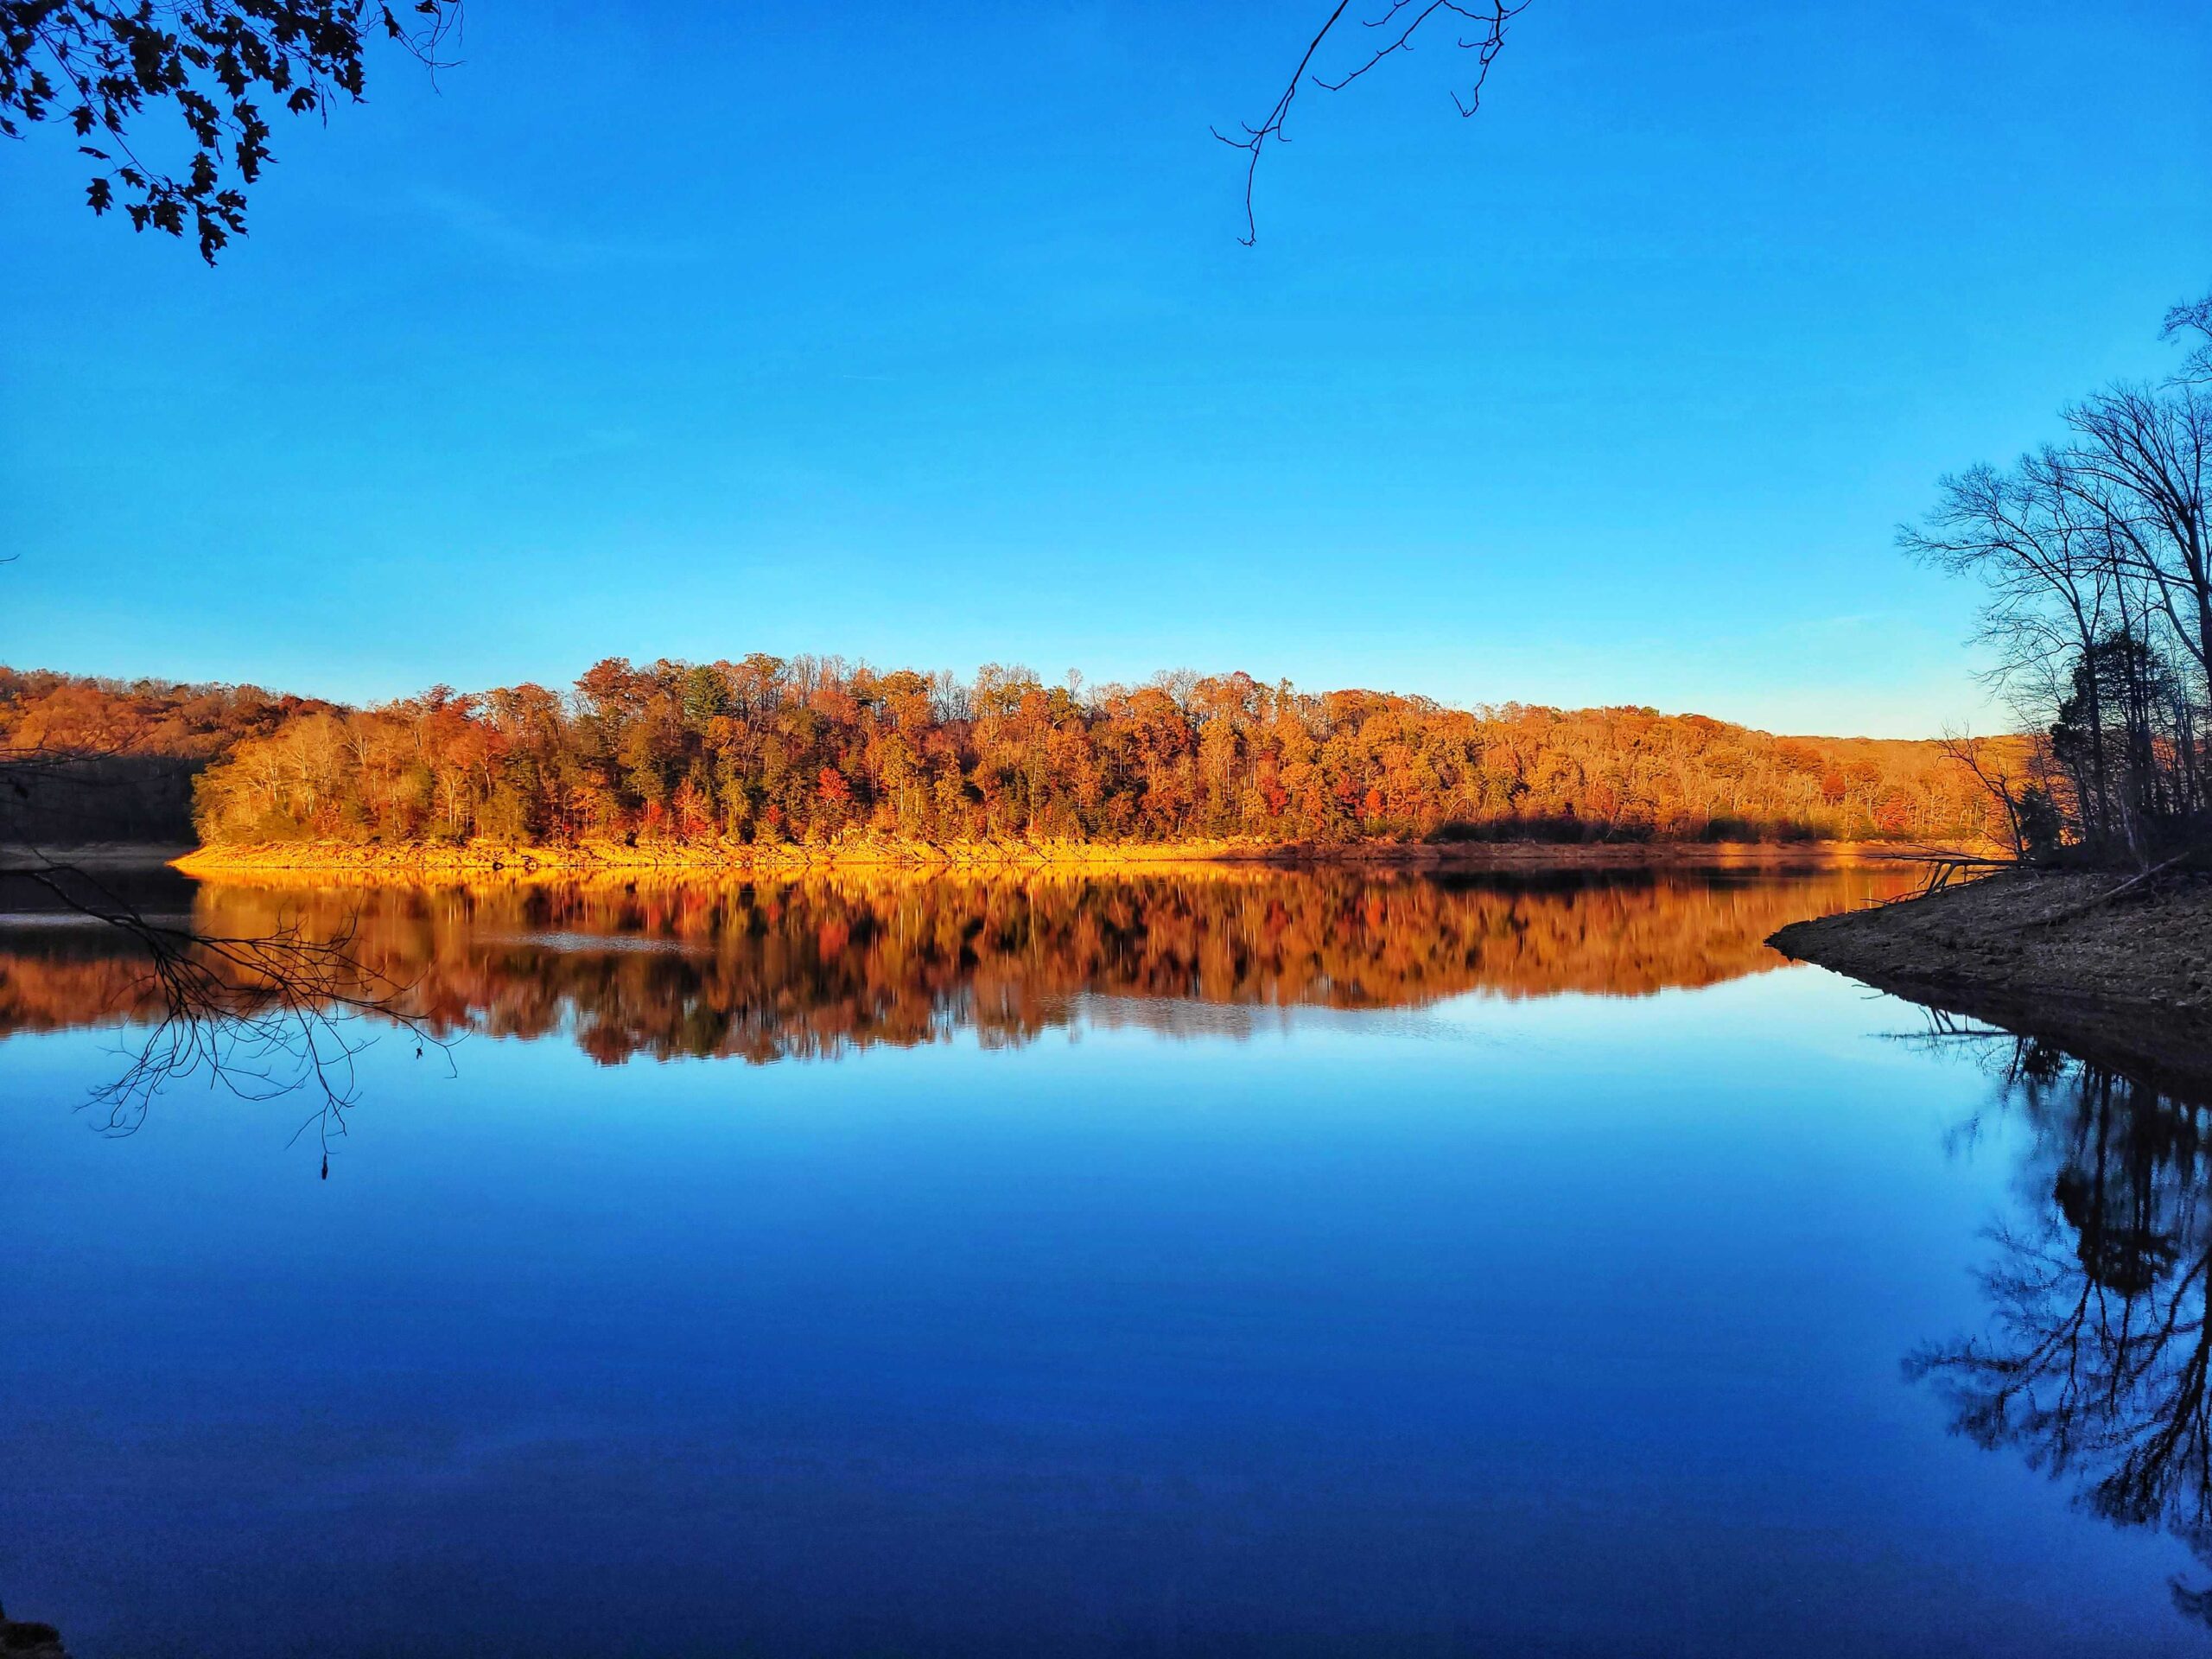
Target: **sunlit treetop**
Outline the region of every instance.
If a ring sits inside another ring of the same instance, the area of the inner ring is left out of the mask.
[[[0,0],[0,135],[22,138],[31,125],[66,123],[92,166],[86,198],[95,214],[120,206],[134,229],[193,236],[207,262],[245,227],[246,193],[271,157],[269,110],[325,115],[333,100],[362,99],[367,43],[380,36],[434,70],[461,22],[461,0],[399,0],[397,11],[384,0]],[[162,117],[174,117],[181,133],[159,132]]]

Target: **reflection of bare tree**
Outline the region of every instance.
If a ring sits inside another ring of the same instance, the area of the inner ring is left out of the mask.
[[[260,1099],[297,1091],[312,1108],[300,1131],[315,1130],[326,1154],[358,1092],[354,1060],[368,1039],[364,1014],[401,1026],[421,1044],[430,1039],[402,1003],[405,985],[360,956],[350,918],[291,913],[255,918],[250,930],[149,909],[134,892],[147,873],[103,862],[95,844],[111,837],[157,842],[182,834],[194,770],[229,734],[276,724],[297,702],[246,692],[172,690],[167,698],[92,698],[90,709],[48,697],[26,726],[21,698],[0,715],[0,907],[75,918],[102,938],[96,972],[79,960],[64,968],[91,1022],[124,1019],[140,1028],[124,1050],[120,1075],[96,1091],[92,1103],[110,1133],[130,1133],[164,1088],[197,1075],[238,1096]],[[0,1010],[22,999],[22,967],[0,959]],[[45,850],[49,842],[79,849],[64,856]],[[0,691],[21,691],[23,676]],[[16,1027],[0,1012],[0,1032]]]
[[[156,1096],[172,1084],[199,1076],[241,1099],[264,1100],[298,1092],[311,1106],[299,1132],[317,1134],[327,1179],[330,1141],[346,1133],[345,1115],[358,1097],[357,1058],[372,1039],[360,1015],[398,1027],[417,1046],[446,1045],[408,1009],[408,988],[358,951],[353,918],[327,913],[311,921],[294,911],[260,918],[250,933],[172,924],[118,895],[92,872],[47,859],[6,872],[43,893],[61,909],[109,930],[105,1014],[128,1013],[138,1027],[124,1047],[122,1072],[96,1090],[91,1101],[109,1133],[129,1134],[139,1128]]]
[[[2212,1282],[2212,1229],[2208,1227],[2205,1108],[2028,1039],[2005,1038],[1997,1051],[2005,1085],[2036,1130],[2034,1223],[1995,1233],[1996,1257],[1980,1275],[1993,1307],[1987,1335],[1924,1349],[1907,1361],[1907,1374],[1931,1381],[1950,1398],[1955,1428],[1986,1447],[2014,1446],[2035,1466],[2079,1482],[2082,1502],[2117,1525],[2164,1527],[2212,1568],[2212,1416],[2206,1388],[2212,1357],[2207,1285]],[[2212,1624],[2212,1590],[2175,1582],[2172,1593],[2183,1611]]]

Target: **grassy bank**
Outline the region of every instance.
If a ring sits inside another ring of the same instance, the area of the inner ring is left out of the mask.
[[[578,874],[675,872],[780,874],[826,869],[1132,869],[1196,864],[1318,865],[1432,868],[1797,867],[1898,855],[1899,848],[1876,843],[1550,842],[1547,842],[1294,843],[1225,839],[1155,843],[991,841],[941,843],[874,840],[803,846],[700,842],[587,842],[563,847],[489,842],[373,844],[309,841],[202,847],[174,861],[177,868],[202,878],[296,872],[388,875],[397,880],[504,873]]]
[[[2184,877],[2107,899],[2125,878],[2111,874],[2008,872],[1926,898],[1791,925],[1769,940],[1779,950],[1918,1001],[2050,1039],[2088,1058],[2199,1090],[2212,1085],[2212,877]]]

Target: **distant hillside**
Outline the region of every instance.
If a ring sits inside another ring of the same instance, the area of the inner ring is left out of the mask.
[[[192,841],[191,802],[194,779],[205,766],[245,739],[271,735],[301,713],[335,710],[332,704],[244,687],[106,679],[0,667],[0,839],[52,845],[106,841],[139,841],[181,845]]]

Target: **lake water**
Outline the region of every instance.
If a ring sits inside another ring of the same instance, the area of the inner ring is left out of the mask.
[[[343,934],[451,1048],[391,1033],[359,1057],[356,1103],[327,1115],[310,1090],[249,1102],[196,1081],[86,1108],[142,1051],[153,1003],[106,932],[20,912],[0,926],[0,1141],[8,1266],[0,1277],[0,1599],[60,1627],[75,1659],[176,1656],[1268,1655],[2199,1655],[2207,1411],[2200,1112],[2035,1046],[1964,1032],[1761,944],[1783,923],[1897,891],[1895,872],[1487,879],[1213,872],[1138,878],[314,891],[156,883],[138,896],[215,932]]]

